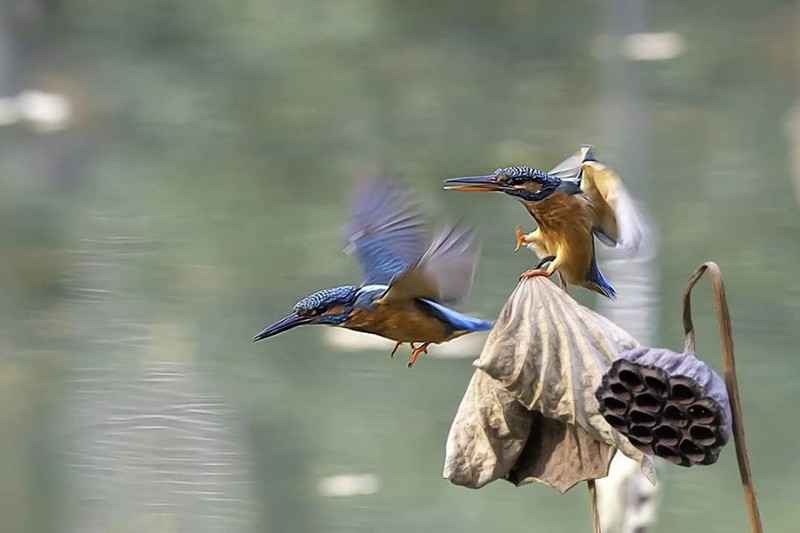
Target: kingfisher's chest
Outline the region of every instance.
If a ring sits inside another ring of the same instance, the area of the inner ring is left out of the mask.
[[[387,305],[375,304],[371,309],[365,308],[358,308],[353,311],[343,326],[349,329],[380,335],[395,341],[408,342],[445,342],[452,335],[452,331],[443,323],[437,319],[422,312],[414,302],[410,301],[402,304]]]
[[[546,255],[553,255],[559,258],[562,273],[571,279],[583,279],[589,270],[594,252],[592,212],[591,205],[583,195],[568,195],[558,192],[545,200],[525,205],[538,224],[538,243]]]
[[[573,237],[584,237],[591,236],[593,224],[593,212],[589,201],[583,194],[569,195],[562,193],[555,193],[544,200],[537,202],[525,203],[525,207],[537,222],[540,231],[548,241],[563,241]]]

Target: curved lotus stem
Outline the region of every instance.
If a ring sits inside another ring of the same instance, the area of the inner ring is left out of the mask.
[[[683,320],[685,335],[685,352],[694,352],[695,344],[695,334],[691,314],[691,291],[706,271],[710,273],[719,327],[725,380],[729,395],[732,414],[732,426],[737,457],[751,529],[755,533],[763,532],[745,439],[743,417],[736,375],[730,316],[726,298],[723,280],[719,266],[713,262],[706,262],[699,267],[690,278],[684,291],[683,302]]]

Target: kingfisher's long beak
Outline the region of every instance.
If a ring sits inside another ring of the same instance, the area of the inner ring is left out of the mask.
[[[301,325],[309,323],[312,319],[312,317],[302,317],[294,313],[292,313],[273,324],[267,327],[253,337],[253,342],[255,342],[273,336]]]
[[[497,192],[502,191],[507,188],[501,183],[495,180],[494,176],[490,176],[463,177],[447,179],[443,182],[454,185],[447,185],[443,188],[449,190],[471,192]]]

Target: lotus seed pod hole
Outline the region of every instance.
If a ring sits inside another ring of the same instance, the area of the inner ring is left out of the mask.
[[[638,391],[643,389],[644,385],[642,380],[640,376],[636,373],[628,369],[624,369],[619,372],[619,379],[633,391]]]
[[[637,407],[643,410],[654,412],[660,411],[661,402],[657,397],[652,394],[648,392],[644,392],[635,396],[634,402]]]
[[[709,424],[714,422],[715,417],[713,411],[702,405],[696,404],[689,407],[687,411],[693,420],[705,424]]]
[[[627,421],[620,417],[613,414],[606,414],[604,417],[607,422],[615,429],[619,430],[627,427]]]
[[[644,379],[645,385],[649,388],[650,392],[657,396],[662,398],[666,397],[668,392],[668,388],[667,384],[660,379],[654,376],[646,376]]]
[[[679,449],[681,452],[683,454],[693,462],[699,462],[705,458],[705,454],[703,450],[696,444],[690,440],[685,439],[679,444]]]
[[[635,424],[645,426],[654,426],[658,421],[657,417],[651,413],[639,410],[631,410],[629,415],[631,421]]]
[[[680,432],[676,429],[667,425],[661,425],[653,430],[653,435],[660,443],[671,446],[678,444],[680,437]]]
[[[680,455],[677,450],[669,446],[662,444],[657,444],[655,447],[655,453],[659,456],[666,459],[671,462],[678,465],[684,465],[684,459]]]
[[[695,400],[695,396],[694,391],[687,385],[680,383],[672,385],[671,396],[675,401],[682,403],[688,403]]]
[[[615,413],[620,414],[624,414],[627,409],[627,405],[622,401],[616,398],[612,397],[603,398],[603,403],[607,409]]]
[[[709,446],[715,444],[717,441],[717,437],[714,431],[710,427],[699,425],[691,427],[689,431],[692,440],[703,446]]]
[[[610,389],[613,394],[617,397],[621,399],[626,401],[630,399],[632,395],[629,389],[622,383],[617,382],[610,385]]]
[[[675,405],[667,405],[663,412],[663,418],[667,421],[672,425],[678,427],[683,427],[687,425],[689,421],[687,415],[683,412],[681,408]]]
[[[630,434],[640,441],[644,443],[648,443],[652,441],[653,437],[649,428],[639,425],[633,425],[630,429]]]

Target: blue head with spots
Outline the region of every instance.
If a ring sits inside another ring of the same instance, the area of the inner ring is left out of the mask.
[[[311,324],[339,325],[345,322],[354,308],[357,298],[358,288],[354,286],[341,286],[322,290],[308,296],[299,301],[293,308],[292,313],[258,333],[252,340],[258,341],[278,334],[300,325]]]
[[[537,202],[543,200],[557,191],[573,194],[581,189],[572,182],[564,180],[540,170],[527,166],[510,166],[497,169],[492,175],[486,176],[455,178],[444,180],[449,184],[445,188],[450,190],[474,192],[502,192],[520,199],[526,202]]]

